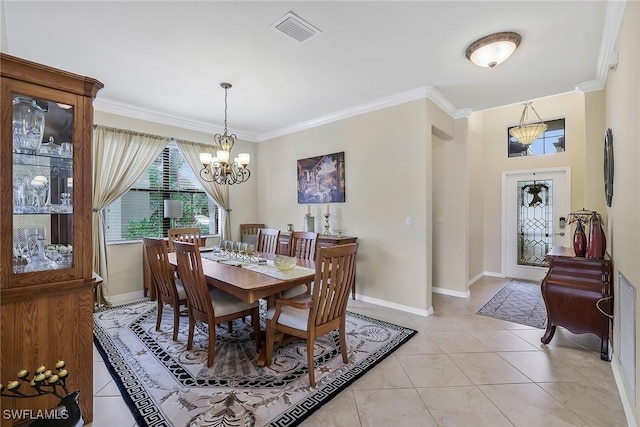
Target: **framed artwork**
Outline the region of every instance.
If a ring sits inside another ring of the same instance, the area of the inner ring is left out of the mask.
[[[303,159],[297,161],[297,181],[298,203],[304,204],[317,203],[345,202],[345,173],[344,152],[335,153]]]

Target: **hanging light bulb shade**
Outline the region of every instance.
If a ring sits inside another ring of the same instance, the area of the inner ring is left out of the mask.
[[[520,45],[521,37],[518,33],[512,32],[500,32],[485,36],[473,42],[466,50],[465,57],[475,64],[481,67],[487,67],[492,68],[508,59]]]
[[[542,120],[530,102],[525,102],[519,125],[512,127],[509,131],[510,135],[518,140],[522,145],[530,145],[542,134],[546,131],[548,127]],[[538,118],[537,122],[528,123],[528,111],[530,107]]]
[[[200,159],[203,167],[200,171],[200,176],[202,180],[209,182],[214,182],[221,185],[229,184],[230,185],[247,181],[250,176],[250,170],[247,168],[250,161],[250,153],[239,153],[237,157],[233,158],[231,152],[237,140],[236,134],[228,134],[227,125],[227,90],[233,86],[229,83],[223,82],[219,85],[225,90],[224,130],[223,134],[218,134],[214,135],[215,147],[215,157],[212,153],[204,152],[199,153]]]

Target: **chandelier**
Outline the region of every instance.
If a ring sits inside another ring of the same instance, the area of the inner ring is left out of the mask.
[[[250,171],[247,167],[250,161],[250,153],[240,153],[232,161],[231,151],[237,140],[236,134],[229,135],[227,131],[227,90],[233,86],[229,83],[223,82],[219,84],[225,90],[224,132],[222,135],[218,134],[214,135],[214,140],[216,144],[216,155],[206,152],[201,152],[199,155],[203,167],[200,171],[200,177],[205,181],[210,182],[214,182],[220,185],[242,183],[248,180],[250,176]]]
[[[522,145],[529,145],[535,141],[540,135],[546,131],[548,127],[542,120],[530,102],[525,102],[519,125],[512,127],[509,131],[510,135],[518,140]],[[530,107],[538,118],[538,122],[526,123],[528,120],[528,110]]]

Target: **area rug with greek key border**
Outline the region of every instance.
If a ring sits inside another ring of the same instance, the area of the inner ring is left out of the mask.
[[[158,303],[143,301],[99,310],[94,313],[94,342],[134,416],[138,426],[295,426],[416,334],[415,330],[349,312],[347,318],[348,364],[342,362],[337,331],[317,339],[314,352],[317,387],[309,387],[305,341],[288,344],[276,350],[271,367],[257,367],[257,353],[251,330],[250,318],[234,320],[230,333],[226,324],[217,326],[216,356],[212,367],[207,367],[208,334],[206,325],[197,324],[193,348],[187,352],[188,317],[182,315],[177,342],[172,340],[173,313],[171,307],[165,307],[160,331],[155,330]]]
[[[477,313],[478,314],[538,328],[544,328],[546,323],[546,308],[542,296],[539,282],[533,282],[515,279],[512,279],[493,296]]]

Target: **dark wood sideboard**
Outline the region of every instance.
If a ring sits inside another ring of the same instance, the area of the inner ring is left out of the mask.
[[[611,259],[593,259],[575,256],[573,249],[564,247],[554,247],[547,255],[549,269],[541,285],[541,290],[547,312],[547,325],[546,330],[540,341],[544,344],[548,344],[554,336],[556,326],[561,326],[576,334],[587,333],[592,333],[601,338],[601,359],[609,362],[609,340],[611,333],[611,325],[610,316],[613,311],[613,288],[612,283],[613,267]]]
[[[330,235],[332,236],[328,236],[320,234],[318,236],[318,244],[319,248],[328,247],[332,246],[352,243],[356,243],[358,238],[350,236],[341,236],[341,237]],[[289,234],[285,233],[280,233],[280,242],[278,250],[280,254],[288,254],[288,248]]]

